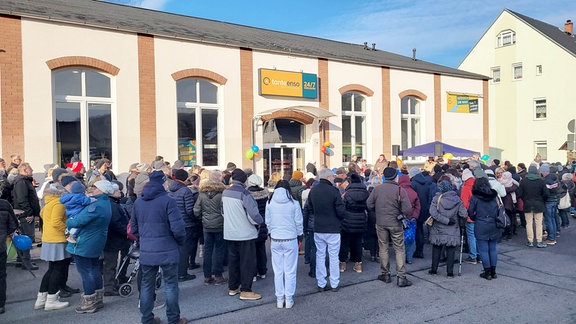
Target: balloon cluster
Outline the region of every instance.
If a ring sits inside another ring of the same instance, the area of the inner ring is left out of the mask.
[[[331,147],[331,142],[329,141],[325,141],[323,146],[320,147],[321,152],[327,155],[329,155],[331,152],[330,145]]]
[[[490,157],[488,154],[483,154],[485,155],[482,155],[480,159],[481,159],[482,163],[487,164],[487,162]]]
[[[260,155],[259,151],[259,147],[255,145],[254,144],[251,148],[247,149],[247,151],[245,153],[246,158],[251,160],[255,157],[257,157]]]
[[[449,164],[450,164],[450,160],[454,157],[452,153],[446,153],[442,156],[445,161],[446,159],[446,163]]]

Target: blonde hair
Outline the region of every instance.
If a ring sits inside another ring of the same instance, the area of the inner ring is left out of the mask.
[[[200,181],[204,180],[205,179],[209,179],[211,174],[211,171],[210,171],[206,169],[204,169],[200,174]]]

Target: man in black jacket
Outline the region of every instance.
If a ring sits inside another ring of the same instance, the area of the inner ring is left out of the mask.
[[[17,229],[18,223],[11,206],[6,200],[0,198],[0,314],[5,313],[6,291],[7,286],[6,281],[7,276],[6,271],[7,253],[6,238]]]
[[[329,287],[326,278],[326,266],[324,262],[316,262],[316,278],[319,291],[323,291],[331,287],[334,292],[339,291],[339,281],[340,277],[339,264],[339,253],[341,241],[340,230],[341,226],[341,222],[345,215],[345,207],[338,189],[333,184],[335,176],[330,169],[324,168],[318,171],[319,184],[311,189],[308,199],[309,205],[315,216],[314,227],[314,238],[316,245],[316,260],[325,260],[326,256],[326,250],[328,250],[330,271],[330,285]]]

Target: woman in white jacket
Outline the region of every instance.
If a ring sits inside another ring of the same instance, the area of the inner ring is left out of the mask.
[[[301,208],[297,200],[292,197],[288,181],[281,180],[276,185],[273,193],[266,206],[266,210],[265,221],[268,228],[271,239],[271,253],[272,265],[274,273],[275,292],[277,299],[277,307],[280,308],[286,307],[291,309],[294,304],[293,296],[296,288],[296,279],[298,256],[298,236],[303,235],[303,220]]]

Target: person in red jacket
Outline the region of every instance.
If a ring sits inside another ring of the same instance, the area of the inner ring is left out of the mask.
[[[477,264],[477,260],[479,257],[477,253],[476,239],[474,233],[474,222],[469,216],[466,223],[466,231],[467,239],[469,250],[469,257],[462,261],[473,264]],[[462,180],[464,183],[461,189],[460,197],[462,201],[465,208],[468,209],[472,195],[472,188],[475,182],[475,178],[470,169],[464,169],[462,175]]]
[[[410,176],[406,175],[401,175],[398,179],[398,183],[401,188],[405,189],[409,199],[412,205],[412,213],[409,215],[405,215],[406,218],[410,220],[412,219],[416,219],[419,217],[421,206],[420,201],[416,192],[411,186]],[[406,264],[412,264],[414,251],[415,253],[416,245],[415,240],[411,242],[407,242],[405,237]]]

